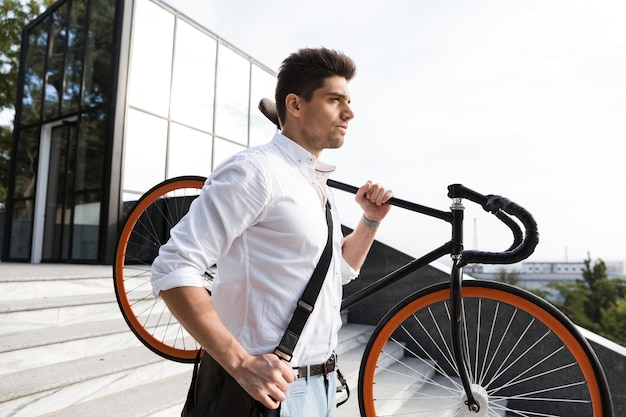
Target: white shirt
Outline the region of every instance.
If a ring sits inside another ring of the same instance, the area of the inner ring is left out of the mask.
[[[232,157],[214,170],[187,214],[172,231],[170,241],[162,246],[152,266],[152,283],[155,297],[163,290],[181,286],[203,286],[202,273],[216,263],[218,268],[212,289],[212,298],[222,321],[246,349],[254,355],[272,352],[279,342],[319,259],[327,240],[327,226],[325,216],[325,198],[329,197],[333,219],[333,259],[318,299],[295,349],[291,365],[299,366],[324,362],[336,347],[338,330],[341,326],[340,310],[343,285],[358,275],[341,256],[343,237],[333,197],[325,182],[334,168],[319,161],[307,151],[281,134],[276,134],[271,143],[246,150]]]

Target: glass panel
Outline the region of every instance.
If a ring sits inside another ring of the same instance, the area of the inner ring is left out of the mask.
[[[251,84],[250,122],[250,147],[269,142],[277,130],[274,124],[265,117],[258,108],[259,101],[263,98],[267,98],[274,100],[276,81],[276,77],[258,66],[252,65]]]
[[[146,0],[138,0],[135,5],[131,59],[128,99],[129,104],[163,116],[168,116],[174,23],[174,16],[160,7]]]
[[[74,195],[73,178],[73,172],[76,138],[76,130],[74,125],[61,125],[52,129],[46,199],[43,256],[44,260],[51,260],[68,259],[69,255],[70,231]]]
[[[104,150],[106,130],[106,118],[101,114],[95,113],[86,116],[81,120],[76,155],[75,176],[74,183],[75,193],[73,211],[72,238],[71,258],[84,260],[91,259],[96,260],[98,253],[100,214],[102,201],[102,187],[104,171]]]
[[[34,204],[33,199],[22,199],[14,201],[13,210],[13,217],[11,223],[11,232],[9,248],[9,257],[13,259],[30,259],[31,253],[31,241],[33,222],[33,214]]]
[[[210,135],[173,123],[170,125],[170,139],[168,161],[168,178],[183,175],[195,175],[208,176],[211,171],[212,139]]]
[[[65,55],[67,39],[67,15],[68,7],[66,2],[56,10],[51,16],[50,37],[49,39],[45,90],[44,101],[44,119],[52,118],[59,115],[60,107],[60,100],[63,92],[65,60]]]
[[[17,144],[16,169],[14,198],[33,198],[35,193],[35,184],[37,172],[37,167],[39,155],[39,149],[40,135],[38,126],[21,130]]]
[[[75,187],[77,191],[98,190],[102,188],[104,172],[105,155],[106,129],[107,121],[105,116],[101,113],[92,113],[94,114],[84,115],[80,123],[75,172],[76,170]]]
[[[167,121],[133,109],[129,109],[127,123],[127,128],[125,140],[123,182],[123,190],[142,193],[165,179],[165,163],[167,135]]]
[[[172,86],[171,118],[175,121],[195,127],[208,132],[213,132],[213,111],[215,72],[216,41],[212,38],[179,19],[177,24],[173,79]]]
[[[66,114],[77,111],[80,103],[80,98],[84,49],[85,25],[85,7],[84,2],[74,0],[71,4],[72,6],[69,19],[67,56],[65,68],[65,84],[63,92],[62,109],[62,113]]]
[[[217,80],[215,133],[220,136],[235,141],[244,145],[248,145],[248,120],[249,98],[249,79],[250,65],[249,61],[227,47],[220,44],[219,50]]]
[[[25,59],[24,85],[20,118],[21,125],[30,124],[39,121],[42,99],[44,75],[44,67],[48,33],[47,28],[50,16],[38,25],[32,28],[28,36],[28,47]]]
[[[92,193],[85,193],[77,194],[75,198],[73,226],[72,229],[72,251],[71,255],[72,259],[97,259],[101,201],[102,197],[101,192],[94,192]]]
[[[17,145],[17,152],[15,162],[15,169],[14,188],[9,250],[9,257],[13,259],[30,259],[31,253],[31,241],[34,213],[34,201],[39,153],[40,131],[38,126],[20,130]]]
[[[85,63],[84,100],[85,105],[94,105],[103,103],[108,101],[110,92],[111,84],[111,76],[112,72],[111,67],[114,34],[115,12],[115,0],[92,0],[90,3],[90,10],[89,31],[87,41],[87,50]]]
[[[224,140],[215,137],[215,141],[214,156],[213,165],[214,169],[222,162],[228,158],[236,153],[246,149],[244,146],[240,145]]]

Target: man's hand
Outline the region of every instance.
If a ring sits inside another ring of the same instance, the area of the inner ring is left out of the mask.
[[[294,370],[290,367],[288,363],[280,359],[275,354],[264,354],[266,355],[251,356],[244,361],[239,369],[233,376],[242,387],[254,398],[270,409],[277,409],[282,401],[286,400],[285,394],[291,382],[295,381],[296,377]]]
[[[391,207],[390,205],[384,204],[393,196],[393,192],[387,189],[380,184],[368,181],[356,192],[355,201],[359,204],[363,211],[366,218],[372,221],[381,221],[388,213]]]
[[[206,290],[202,287],[195,287],[183,286],[161,291],[160,295],[172,313],[187,330],[207,351],[251,396],[271,409],[276,409],[285,398],[284,393],[296,378],[294,371],[287,362],[282,361],[274,354],[269,354],[253,356],[240,344],[219,318],[212,301]]]

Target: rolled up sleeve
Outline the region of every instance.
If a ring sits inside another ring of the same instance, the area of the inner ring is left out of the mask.
[[[198,270],[192,267],[181,267],[183,268],[173,270],[167,273],[161,273],[157,270],[153,269],[152,276],[152,288],[154,297],[158,298],[161,291],[163,291],[178,287],[184,286],[203,287],[205,282]]]

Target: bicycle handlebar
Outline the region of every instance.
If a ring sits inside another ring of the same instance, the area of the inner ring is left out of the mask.
[[[505,198],[497,195],[483,195],[459,184],[453,184],[448,187],[448,197],[453,198],[464,198],[481,205],[485,211],[491,212],[513,232],[514,241],[511,247],[503,252],[490,252],[473,250],[461,251],[461,266],[471,263],[498,264],[511,264],[527,258],[532,254],[539,241],[539,235],[536,222],[531,214],[521,206]],[[525,236],[519,226],[509,215],[518,219],[525,228]]]
[[[448,197],[453,198],[463,198],[481,205],[485,211],[491,212],[513,232],[513,243],[508,249],[502,252],[491,252],[472,250],[461,251],[460,267],[471,263],[494,264],[511,264],[525,259],[533,253],[539,239],[537,225],[531,214],[521,206],[503,197],[495,195],[483,195],[460,184],[453,184],[448,187]],[[393,197],[386,203],[437,218],[453,223],[451,213],[438,210]],[[358,191],[357,187],[329,179],[327,185],[354,194]],[[525,235],[517,222],[509,216],[517,217],[525,229]]]

